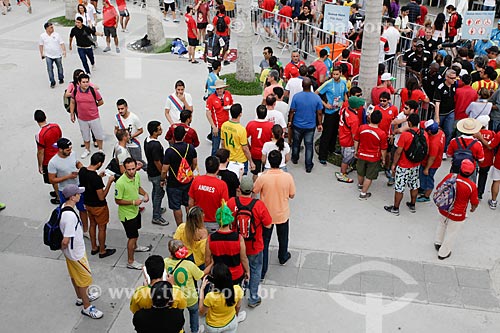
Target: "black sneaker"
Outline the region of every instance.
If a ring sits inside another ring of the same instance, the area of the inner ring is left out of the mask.
[[[59,79],[59,84],[64,84],[64,79],[60,80]]]
[[[211,133],[207,135],[206,139],[211,142],[212,142],[212,133]]]
[[[106,249],[105,253],[103,254],[100,253],[99,255],[99,259],[100,257],[101,259],[112,255],[116,252],[116,249]]]
[[[291,253],[289,252],[287,252],[286,257],[286,258],[284,261],[280,261],[280,265],[283,266],[285,266],[287,262],[288,262],[291,257]]]
[[[435,250],[438,251],[439,251],[439,250],[441,246],[441,244],[434,243]]]
[[[298,160],[292,159],[291,158],[292,163],[296,165],[297,163],[298,165]]]
[[[391,205],[392,206],[384,206],[384,209],[388,212],[396,216],[399,216],[399,208],[397,208]]]
[[[57,195],[55,191],[50,191],[49,194],[51,197],[57,198]]]
[[[413,204],[410,202],[406,202],[406,204],[409,209],[411,213],[416,213],[416,211],[415,204]]]
[[[55,197],[57,198],[54,198],[50,199],[50,202],[55,205],[60,205],[61,203],[59,199],[60,198]]]

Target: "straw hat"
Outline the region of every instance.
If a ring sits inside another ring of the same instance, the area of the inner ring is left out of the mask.
[[[224,80],[218,79],[217,79],[214,86],[211,86],[212,89],[216,89],[228,87],[228,85],[226,84]]]
[[[457,128],[461,133],[466,134],[473,134],[477,133],[481,130],[482,126],[482,125],[477,119],[469,118],[464,118],[466,119],[461,119],[457,124]]]

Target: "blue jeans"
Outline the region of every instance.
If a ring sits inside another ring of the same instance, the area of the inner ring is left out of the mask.
[[[490,119],[489,129],[494,131],[497,132],[500,128],[500,120],[498,120],[492,119],[491,121]]]
[[[78,46],[78,53],[85,71],[87,74],[91,73],[90,70],[87,60],[87,56],[90,61],[90,62],[93,66],[95,64],[94,55],[92,47],[88,48],[79,48]]]
[[[302,140],[304,140],[305,148],[305,165],[306,169],[311,169],[314,165],[312,161],[313,157],[313,140],[314,136],[315,128],[306,129],[300,128],[294,126],[293,131],[292,156],[291,157],[292,161],[298,161],[300,152],[300,147]]]
[[[195,304],[189,307],[188,307],[190,326],[191,332],[196,333],[198,332],[199,328],[199,305],[197,301]]]
[[[289,219],[284,223],[280,224],[276,224],[277,234],[279,247],[278,250],[278,258],[281,264],[285,260],[288,252],[288,245],[289,223]],[[267,274],[268,266],[269,246],[272,234],[274,228],[274,224],[269,228],[263,228],[263,238],[264,242],[263,259],[262,271],[261,275],[261,279],[264,279],[266,272]]]
[[[221,140],[220,134],[221,136],[220,130],[220,128],[216,137],[216,134],[215,136],[212,129],[212,145],[211,156],[215,156],[216,151],[219,149]]]
[[[445,134],[446,139],[445,144],[444,152],[446,152],[448,148],[448,146],[451,140],[453,135],[454,125],[454,120],[455,116],[454,112],[449,113],[451,114],[445,115],[440,116],[440,126],[443,130]]]
[[[250,270],[250,276],[249,285],[250,295],[248,301],[249,304],[253,304],[257,303],[260,299],[258,292],[260,280],[262,272],[263,260],[263,251],[262,251],[255,255],[248,255],[249,266]]]
[[[153,184],[152,191],[152,197],[153,215],[153,219],[159,219],[161,216],[161,204],[165,194],[165,190],[163,188],[160,184],[161,180],[161,176],[158,176],[154,177],[148,177],[149,181]]]
[[[64,80],[64,76],[62,62],[62,57],[58,58],[53,58],[45,57],[46,61],[47,69],[48,74],[51,85],[55,85],[55,81],[53,68],[53,64],[55,63],[57,68],[58,76],[59,81],[60,81]]]

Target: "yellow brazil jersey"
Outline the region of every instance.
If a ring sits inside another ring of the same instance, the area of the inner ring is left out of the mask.
[[[173,238],[177,240],[181,240],[188,250],[188,256],[193,254],[195,265],[199,266],[205,263],[205,255],[206,243],[207,239],[203,239],[198,241],[193,242],[192,246],[189,246],[185,233],[185,223],[181,223],[177,228],[173,237]]]
[[[198,302],[198,295],[195,284],[195,280],[200,280],[204,275],[203,271],[198,268],[193,262],[188,260],[184,260],[178,265],[179,261],[178,259],[168,258],[164,259],[166,269],[169,274],[173,274],[174,279],[175,283],[183,292],[187,302],[188,307],[192,306]],[[176,268],[174,273],[173,270],[174,268]]]
[[[206,317],[206,323],[212,327],[223,327],[230,323],[233,319],[236,314],[235,306],[242,299],[243,295],[243,291],[239,285],[234,285],[235,299],[235,305],[234,305],[230,307],[226,306],[225,299],[223,294],[219,292],[209,292],[206,296],[203,303],[205,307],[209,308]]]
[[[221,128],[221,139],[224,145],[224,147],[230,151],[230,155],[229,160],[233,162],[245,163],[247,160],[242,147],[248,145],[247,135],[246,130],[240,123],[236,123],[231,121],[226,121]]]
[[[134,314],[141,309],[148,309],[152,308],[151,290],[151,286],[141,286],[137,287],[130,301],[130,311]],[[187,307],[187,302],[183,292],[182,292],[178,286],[173,286],[173,292],[174,302],[171,308],[183,309]]]

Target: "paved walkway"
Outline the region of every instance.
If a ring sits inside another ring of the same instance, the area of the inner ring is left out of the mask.
[[[299,164],[289,166],[298,188],[297,196],[291,203],[292,214],[290,244],[293,257],[286,267],[277,266],[276,251],[272,251],[271,266],[262,290],[266,297],[260,307],[249,311],[247,321],[240,326],[239,332],[294,332],[298,331],[363,332],[370,327],[374,333],[377,326],[358,313],[362,305],[382,301],[382,305],[399,304],[406,307],[383,317],[383,332],[498,332],[500,325],[500,307],[497,295],[500,285],[499,252],[500,229],[497,213],[482,203],[477,211],[471,215],[458,238],[451,258],[439,262],[432,244],[438,214],[432,204],[419,204],[415,215],[404,209],[399,217],[388,215],[381,206],[392,201],[393,193],[382,177],[373,184],[371,200],[358,202],[356,186],[338,183],[333,176],[336,167],[316,165],[312,174],[304,174],[303,157]],[[73,140],[76,153],[80,155],[78,126],[70,123],[61,101],[65,85],[49,90],[44,63],[39,59],[37,40],[46,19],[63,14],[62,3],[34,0],[34,14],[28,16],[22,8],[15,7],[9,15],[0,17],[0,72],[2,97],[0,101],[0,148],[1,178],[0,197],[8,206],[0,215],[0,259],[4,326],[10,331],[92,332],[132,332],[128,296],[142,280],[139,272],[126,269],[124,256],[125,236],[117,218],[116,207],[109,196],[112,221],[109,226],[108,245],[118,249],[117,254],[101,260],[93,256],[89,257],[97,285],[104,294],[95,304],[106,313],[99,322],[83,318],[73,304],[73,294],[60,253],[49,251],[42,243],[41,228],[53,206],[48,203],[48,188],[36,172],[34,135],[38,129],[32,118],[34,110],[40,108],[47,112],[50,121],[60,123],[65,135]],[[103,125],[106,133],[105,151],[109,153],[115,140],[112,135],[115,101],[123,96],[145,124],[152,119],[163,120],[164,96],[172,92],[176,80],[183,78],[195,102],[194,126],[202,136],[208,130],[202,98],[206,70],[203,64],[195,65],[171,55],[142,55],[125,50],[124,43],[141,38],[145,33],[145,15],[132,6],[131,34],[120,33],[122,54],[96,52],[97,66],[92,79],[101,89],[105,103],[101,110]],[[174,230],[174,226],[161,227],[150,224],[151,210],[147,205],[140,242],[154,245],[154,253],[166,256],[167,235]],[[253,118],[255,107],[261,98],[236,96],[235,100],[244,106],[243,124]],[[64,61],[67,82],[72,70],[81,66],[74,50]],[[165,24],[166,34],[173,37],[185,35],[183,24],[179,27],[170,22]],[[254,49],[255,66],[259,62],[264,44],[260,40]],[[203,141],[198,151],[202,161],[209,153],[210,145]],[[55,27],[66,41],[70,28]],[[151,187],[145,176],[141,174],[145,190],[150,191]],[[233,64],[223,69],[223,73],[234,72]],[[446,163],[436,177],[442,177],[448,167]],[[285,63],[290,55],[286,52],[279,56]],[[47,320],[47,308],[57,320]],[[148,254],[138,254],[138,259],[143,262]],[[348,301],[361,304],[354,310]],[[169,211],[165,217],[174,222]],[[26,315],[21,318],[19,308]]]

